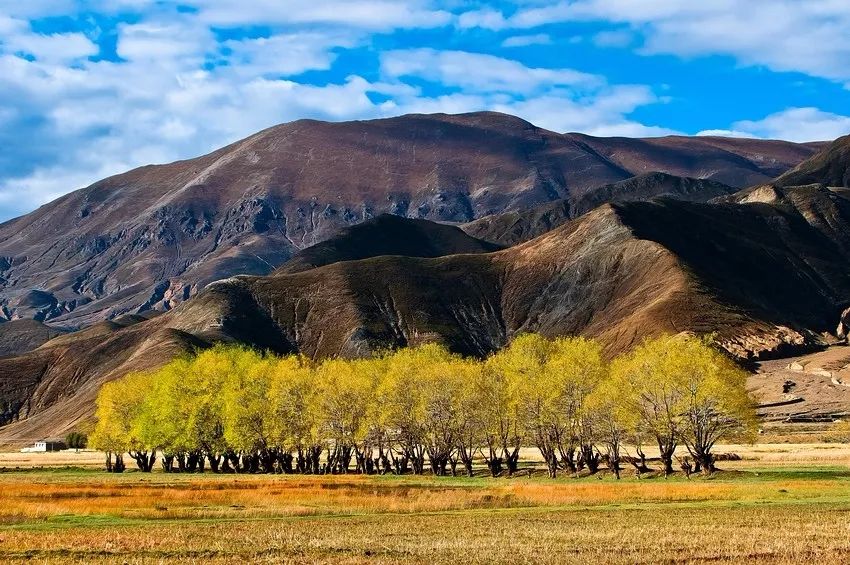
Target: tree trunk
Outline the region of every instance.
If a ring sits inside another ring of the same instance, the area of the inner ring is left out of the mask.
[[[673,465],[673,451],[662,451],[660,455],[663,467],[665,478],[673,474],[674,470]]]
[[[581,447],[581,459],[591,475],[598,472],[600,460],[598,453],[596,453],[592,444],[583,444]]]
[[[222,456],[212,453],[208,453],[207,456],[208,462],[209,460],[210,467],[213,473],[217,473],[219,472],[222,459]]]
[[[716,470],[714,462],[714,458],[712,453],[701,452],[695,455],[695,459],[701,470],[704,475],[709,475],[713,474]]]
[[[112,468],[112,472],[117,473],[123,473],[126,468],[123,459],[123,454],[119,453],[115,453],[115,457],[114,462]]]

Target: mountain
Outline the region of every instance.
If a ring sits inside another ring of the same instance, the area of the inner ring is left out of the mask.
[[[850,134],[836,140],[826,148],[811,158],[805,161],[793,169],[780,176],[774,183],[779,186],[794,186],[812,184],[821,184],[834,187],[850,187]]]
[[[650,199],[663,196],[695,202],[706,202],[712,199],[733,194],[737,189],[715,181],[674,176],[666,173],[654,172],[606,185],[580,195],[547,203],[527,209],[488,216],[463,225],[463,230],[477,238],[505,245],[511,245],[532,239],[607,202],[623,202]]]
[[[765,182],[813,155],[820,145],[743,139],[669,137],[645,139],[607,138],[549,132],[513,116],[491,113],[455,115],[410,115],[390,119],[337,123],[302,120],[271,128],[205,156],[164,165],[142,167],[101,181],[63,197],[27,215],[0,225],[0,318],[30,318],[60,326],[77,327],[147,309],[168,310],[203,289],[210,282],[237,274],[267,275],[299,251],[333,236],[338,230],[384,213],[438,221],[467,222],[489,215],[523,209],[559,199],[593,197],[594,188],[653,171],[712,180],[737,188]]]
[[[274,274],[291,274],[334,263],[387,255],[418,257],[437,257],[456,254],[492,252],[498,250],[501,246],[474,238],[457,227],[418,219],[408,219],[388,214],[383,214],[377,217],[344,229],[329,239],[299,252],[277,270]]]
[[[814,185],[801,187],[772,187],[772,197],[740,202],[698,203],[666,198],[651,201],[607,204],[524,243],[500,251],[432,257],[379,256],[336,262],[310,269],[282,269],[269,276],[238,276],[219,281],[168,313],[117,328],[109,321],[50,341],[35,350],[16,357],[0,359],[0,398],[21,420],[0,429],[0,443],[63,432],[90,415],[98,387],[107,380],[161,363],[175,354],[221,341],[236,341],[283,353],[298,352],[314,357],[366,355],[382,348],[438,341],[461,353],[481,355],[500,347],[520,332],[533,331],[549,335],[582,334],[600,338],[610,355],[627,349],[647,336],[663,332],[716,332],[719,344],[741,359],[765,359],[821,343],[850,301],[850,191]],[[355,229],[340,238],[360,239]],[[348,243],[339,240],[334,247],[345,249]]]

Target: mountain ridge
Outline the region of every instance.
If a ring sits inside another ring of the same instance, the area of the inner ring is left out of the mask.
[[[385,119],[335,123],[304,120],[272,127],[204,156],[163,165],[145,166],[98,182],[0,226],[0,318],[34,318],[57,326],[78,327],[149,308],[167,310],[196,294],[210,282],[239,273],[267,275],[299,251],[333,236],[338,230],[383,213],[454,223],[468,222],[489,214],[521,209],[566,197],[593,193],[594,188],[657,169],[679,176],[703,176],[740,187],[767,181],[810,156],[818,147],[774,141],[674,137],[641,139],[605,138],[551,132],[514,117],[491,112],[459,115],[411,115]]]

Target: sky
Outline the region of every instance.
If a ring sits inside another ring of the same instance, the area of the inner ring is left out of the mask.
[[[518,115],[539,126],[559,132],[578,131],[599,136],[726,135],[806,141],[832,139],[850,131],[850,0],[522,0],[495,2],[441,0],[0,0],[0,221],[25,213],[70,191],[137,166],[198,156],[275,124],[302,118],[333,120],[368,119],[412,113],[494,110]]]

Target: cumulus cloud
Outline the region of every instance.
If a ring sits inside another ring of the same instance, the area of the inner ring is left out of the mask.
[[[832,140],[841,136],[850,134],[850,117],[822,111],[812,107],[790,108],[767,116],[759,120],[746,120],[735,122],[732,127],[732,134],[766,138],[777,138],[800,142]]]
[[[459,88],[461,92],[425,100],[419,95],[398,98],[391,107],[399,111],[443,111],[458,112],[487,109],[518,115],[542,127],[556,131],[581,131],[596,135],[656,136],[677,133],[670,129],[643,125],[627,118],[637,107],[664,102],[646,85],[609,85],[604,77],[566,69],[545,69],[529,67],[517,61],[479,53],[420,49],[386,52],[381,57],[382,75],[390,82],[412,77]]]
[[[458,26],[462,28],[483,28],[493,30],[499,30],[508,26],[508,21],[500,11],[490,8],[486,8],[464,12],[458,18]]]
[[[632,43],[634,38],[632,32],[628,30],[612,30],[608,31],[603,31],[598,33],[593,36],[593,43],[598,46],[603,47],[627,47]]]
[[[642,52],[648,54],[673,54],[687,57],[716,54],[733,56],[743,64],[763,66],[776,71],[795,71],[844,83],[850,80],[850,33],[850,3],[843,0],[719,0],[705,1],[683,0],[572,0],[548,2],[515,2],[515,11],[508,17],[497,11],[471,11],[459,17],[467,26],[494,29],[530,29],[559,22],[580,21],[598,21],[613,24],[626,24],[639,31],[645,39]]]
[[[15,53],[41,61],[56,63],[68,63],[83,58],[89,57],[97,54],[99,50],[97,46],[82,33],[60,33],[46,34],[36,33],[31,30],[30,25],[27,21],[0,15],[0,46],[3,51]]]
[[[252,76],[283,75],[293,75],[309,70],[328,70],[337,56],[332,49],[340,47],[352,47],[356,42],[356,38],[350,34],[332,34],[316,32],[277,33],[270,37],[265,37],[225,41],[223,45],[229,53],[221,58],[238,74]]]

